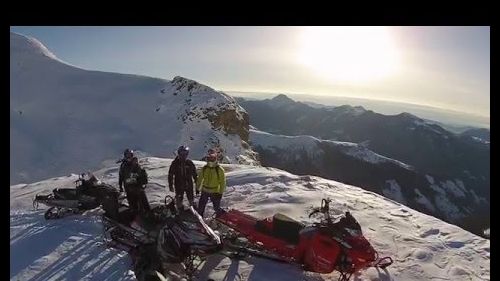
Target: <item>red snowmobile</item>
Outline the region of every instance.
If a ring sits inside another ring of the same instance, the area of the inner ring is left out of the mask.
[[[348,211],[337,223],[330,218],[329,207],[330,199],[323,199],[321,207],[313,210],[309,217],[319,213],[324,216],[321,222],[307,226],[284,215],[279,213],[271,217],[260,220],[234,209],[224,212],[217,217],[216,221],[228,227],[229,231],[224,231],[223,240],[225,246],[241,252],[243,254],[249,254],[300,265],[304,270],[321,273],[330,273],[335,270],[340,272],[339,280],[346,281],[355,272],[368,267],[376,267],[385,268],[393,262],[391,257],[378,258],[378,254],[363,235],[359,224]]]

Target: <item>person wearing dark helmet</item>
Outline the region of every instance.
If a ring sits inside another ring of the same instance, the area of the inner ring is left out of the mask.
[[[189,147],[185,146],[180,146],[177,151],[177,156],[172,162],[169,168],[168,177],[168,187],[171,192],[175,191],[176,205],[179,209],[183,206],[182,202],[183,202],[184,193],[186,193],[186,196],[190,205],[194,207],[194,198],[193,191],[194,185],[193,183],[197,181],[197,175],[195,166],[193,162],[188,158],[189,152]]]
[[[148,212],[150,208],[147,198],[144,191],[144,187],[148,181],[148,177],[146,171],[142,168],[140,166],[138,162],[138,158],[132,156],[131,158],[126,156],[125,160],[122,164],[120,168],[119,175],[119,180],[120,188],[122,184],[123,184],[129,205],[129,207],[137,213]]]
[[[223,168],[217,163],[217,154],[211,154],[206,157],[207,164],[201,169],[200,174],[196,183],[196,188],[197,194],[201,189],[201,196],[199,200],[198,212],[203,218],[204,211],[209,198],[212,203],[217,216],[219,214],[223,211],[220,207],[221,199],[226,187],[226,181],[225,172]]]
[[[120,192],[124,192],[123,191],[124,171],[128,171],[130,169],[132,162],[132,160],[134,156],[133,151],[127,148],[124,152],[123,155],[124,155],[123,159],[119,160],[121,163],[119,171],[119,188]]]

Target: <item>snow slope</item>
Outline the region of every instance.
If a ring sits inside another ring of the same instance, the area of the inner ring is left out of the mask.
[[[455,224],[459,224],[465,220],[474,221],[478,218],[484,218],[483,214],[474,212],[485,208],[489,204],[484,197],[477,197],[471,188],[458,178],[434,177],[421,172],[412,166],[397,160],[381,155],[370,150],[365,143],[357,143],[326,140],[307,135],[289,136],[269,133],[261,131],[252,127],[250,131],[250,142],[253,149],[259,153],[261,163],[265,166],[277,167],[298,174],[312,174],[359,186],[394,200],[412,208]],[[466,229],[478,231],[478,227],[473,223],[463,225]]]
[[[307,223],[307,215],[313,206],[317,206],[325,196],[333,199],[332,207],[340,213],[349,210],[359,220],[365,235],[381,255],[391,255],[396,262],[385,270],[368,269],[351,280],[490,280],[490,242],[455,226],[418,212],[391,200],[359,188],[312,176],[298,176],[273,168],[229,164],[224,166],[227,172],[228,187],[223,199],[223,207],[236,208],[262,218],[280,211]],[[10,186],[10,244],[11,249],[10,280],[134,280],[133,272],[129,271],[130,260],[125,252],[103,248],[100,242],[101,229],[98,208],[81,215],[48,222],[43,219],[44,210],[32,211],[31,200],[35,194],[42,191],[48,192],[55,187],[71,186],[77,175],[68,175],[31,184],[21,184]],[[259,259],[240,261],[214,255],[199,268],[198,280],[205,280],[210,277],[216,280],[337,280],[337,273],[322,275],[303,272],[292,266]],[[158,202],[165,196],[166,173],[171,159],[147,157],[140,160],[150,176],[147,192],[149,201]],[[105,182],[117,185],[117,167],[114,163],[94,173]],[[195,161],[199,169],[204,162]],[[212,214],[210,203],[207,215]]]
[[[51,177],[67,174],[72,171],[80,171],[99,168],[102,160],[121,157],[124,148],[138,149],[159,156],[171,157],[178,145],[186,144],[191,147],[191,157],[200,160],[209,147],[220,146],[229,163],[256,163],[254,154],[246,144],[248,140],[248,116],[245,110],[238,105],[232,97],[191,80],[180,77],[169,80],[133,75],[86,70],[72,66],[61,61],[37,40],[10,32],[10,124],[11,184],[32,182]]]

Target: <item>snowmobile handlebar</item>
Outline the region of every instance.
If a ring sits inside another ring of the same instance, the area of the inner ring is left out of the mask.
[[[324,199],[326,198],[322,199],[321,208],[322,211],[329,211],[329,204],[332,200],[329,198]]]
[[[312,212],[310,213],[308,217],[310,218],[315,214],[320,212],[320,208],[314,208]]]
[[[166,206],[170,204],[172,202],[174,202],[174,198],[172,196],[168,195],[166,195],[164,199],[164,203]],[[170,201],[170,202],[167,203],[167,200],[169,197]]]
[[[376,267],[378,267],[384,269],[389,266],[393,263],[393,259],[391,257],[387,256],[382,258],[381,258],[373,265]]]
[[[78,179],[73,182],[76,184],[79,182],[82,182],[83,183],[85,179],[84,180],[85,174],[86,173],[82,173],[78,175]]]
[[[332,200],[329,198],[324,198],[321,203],[321,207],[317,207],[313,209],[313,211],[309,214],[309,218],[315,214],[317,213],[321,213],[325,215],[328,221],[330,219],[329,210],[329,204]]]

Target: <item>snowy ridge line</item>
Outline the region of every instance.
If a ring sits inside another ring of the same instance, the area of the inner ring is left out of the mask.
[[[125,148],[146,151],[152,155],[171,157],[180,145],[189,145],[191,157],[201,160],[209,148],[218,147],[223,153],[225,162],[259,165],[256,155],[248,145],[248,114],[232,97],[195,81],[179,76],[169,80],[138,75],[88,70],[72,66],[59,60],[38,40],[11,33],[10,38],[10,117],[11,139],[10,154],[16,156],[15,162],[11,157],[10,184],[32,182],[80,170],[97,169],[102,161],[120,156]]]
[[[309,135],[291,136],[270,133],[254,129],[250,129],[250,140],[256,145],[268,148],[272,148],[273,146],[282,148],[291,147],[300,147],[305,149],[311,157],[320,154],[320,149],[317,149],[317,143],[326,143],[342,149],[347,154],[362,160],[375,164],[383,162],[387,162],[395,164],[409,170],[413,170],[413,167],[400,161],[378,154],[361,145],[356,143],[330,140],[323,140]]]

